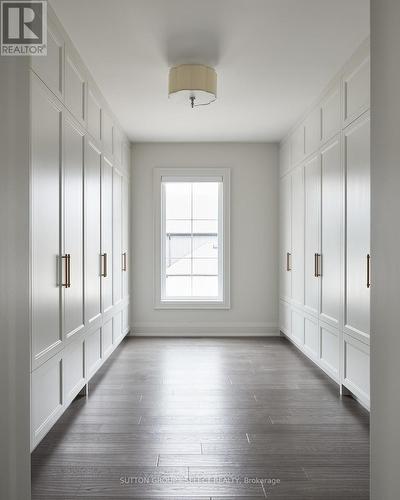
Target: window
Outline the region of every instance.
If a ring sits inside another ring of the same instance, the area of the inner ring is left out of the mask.
[[[156,247],[155,251],[156,259],[156,307],[184,307],[188,308],[229,307],[229,251],[229,219],[228,215],[229,191],[229,169],[172,169],[155,169],[155,193],[158,198],[156,213]]]

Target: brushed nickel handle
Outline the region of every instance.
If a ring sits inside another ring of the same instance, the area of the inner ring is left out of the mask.
[[[367,284],[366,282],[367,288],[369,288],[371,287],[371,258],[370,254],[367,254]]]
[[[291,267],[291,253],[287,252],[286,261],[286,269],[287,271],[291,271],[292,270]]]
[[[70,254],[66,254],[61,257],[61,258],[64,262],[64,270],[65,282],[63,282],[62,281],[61,286],[66,288],[70,288]]]
[[[314,253],[314,277],[318,277],[318,268],[317,270],[318,265],[317,261],[318,257],[318,254],[316,253]]]
[[[122,255],[123,259],[123,262],[122,271],[127,271],[127,254],[125,251]]]
[[[69,254],[67,254],[68,270],[68,280],[67,278],[68,288],[72,287],[71,286],[71,255]]]
[[[315,260],[316,264],[315,269],[315,276],[317,277],[321,277],[322,275],[321,271],[322,267],[322,255],[318,253],[316,253],[315,256]]]
[[[107,257],[107,253],[103,253],[105,254],[102,254],[102,271],[101,276],[103,277],[107,277],[108,275]]]

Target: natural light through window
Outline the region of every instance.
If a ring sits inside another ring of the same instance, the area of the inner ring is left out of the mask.
[[[162,300],[222,300],[222,243],[222,179],[213,179],[209,178],[192,181],[186,179],[178,180],[162,178],[162,243],[163,247],[162,258]]]

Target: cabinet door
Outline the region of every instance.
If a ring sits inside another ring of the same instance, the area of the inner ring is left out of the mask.
[[[100,101],[97,97],[94,91],[89,84],[87,94],[88,98],[87,115],[87,119],[88,131],[92,136],[98,143],[101,139],[101,108]]]
[[[101,111],[101,135],[103,150],[107,152],[108,154],[113,155],[113,124],[111,118],[107,112],[103,108]]]
[[[115,306],[122,301],[122,277],[123,269],[122,234],[122,182],[123,182],[121,173],[116,169],[114,167],[113,176],[113,302]]]
[[[321,279],[320,314],[320,319],[329,323],[333,326],[338,327],[341,319],[341,265],[342,243],[341,229],[343,197],[340,140],[338,136],[324,147],[321,153],[321,250],[320,269]]]
[[[102,309],[103,313],[107,312],[113,305],[112,288],[112,281],[113,229],[113,170],[112,165],[107,159],[103,157],[102,164],[102,185],[101,183],[102,198],[101,202],[102,208],[102,231],[101,236],[102,272]]]
[[[130,213],[129,215],[130,207],[130,187],[129,178],[124,177],[123,182],[123,193],[122,216],[122,242],[123,264],[123,298],[125,299],[129,297],[129,260],[130,256],[129,253],[130,243],[129,239],[130,235]]]
[[[84,271],[83,258],[84,252],[83,225],[84,221],[83,198],[83,160],[84,138],[83,132],[71,118],[67,117],[64,121],[64,155],[63,178],[63,206],[64,240],[63,263],[68,271],[64,277],[67,281],[67,287],[63,287],[64,313],[64,334],[67,339],[79,331],[84,327]]]
[[[63,64],[64,42],[61,35],[49,15],[47,21],[47,55],[42,57],[31,57],[31,62],[32,68],[41,79],[54,94],[62,100],[64,90],[63,87]]]
[[[304,187],[303,166],[298,166],[292,175],[292,257],[291,261],[292,287],[292,299],[295,304],[304,305]]]
[[[362,117],[345,130],[344,145],[346,183],[346,287],[345,310],[345,327],[349,332],[360,335],[364,340],[369,337],[370,329],[370,290],[368,286],[368,256],[370,252],[370,119],[369,114]]]
[[[305,187],[305,308],[310,314],[318,315],[319,305],[319,291],[318,262],[320,251],[320,223],[321,179],[320,155],[316,155],[309,160],[305,165],[304,179]]]
[[[281,179],[280,184],[280,263],[280,297],[287,300],[291,300],[291,273],[290,269],[291,247],[291,174]]]
[[[99,150],[88,140],[86,144],[85,171],[85,235],[86,250],[85,255],[86,294],[85,311],[86,322],[90,323],[100,316],[101,310],[100,290],[101,286],[100,280],[101,252],[100,248],[101,242],[101,235],[100,216],[101,212],[100,189],[101,156]]]
[[[82,123],[84,123],[86,119],[86,83],[84,75],[84,71],[80,66],[80,64],[72,54],[68,48],[65,54],[65,103],[67,107],[74,116],[77,119]]]
[[[313,110],[311,111],[307,118],[305,122],[305,155],[307,156],[317,151],[319,147],[321,139],[321,109],[319,105]]]
[[[60,106],[41,82],[33,75],[31,93],[31,189],[32,211],[31,220],[32,246],[32,363],[34,367],[54,354],[61,346],[62,338],[60,324],[60,279],[60,196],[62,114]]]

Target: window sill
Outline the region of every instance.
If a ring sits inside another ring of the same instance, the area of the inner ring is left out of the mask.
[[[176,309],[183,310],[188,309],[199,310],[205,310],[218,309],[227,310],[231,308],[230,304],[225,302],[217,301],[167,301],[158,303],[154,307],[154,309]]]

